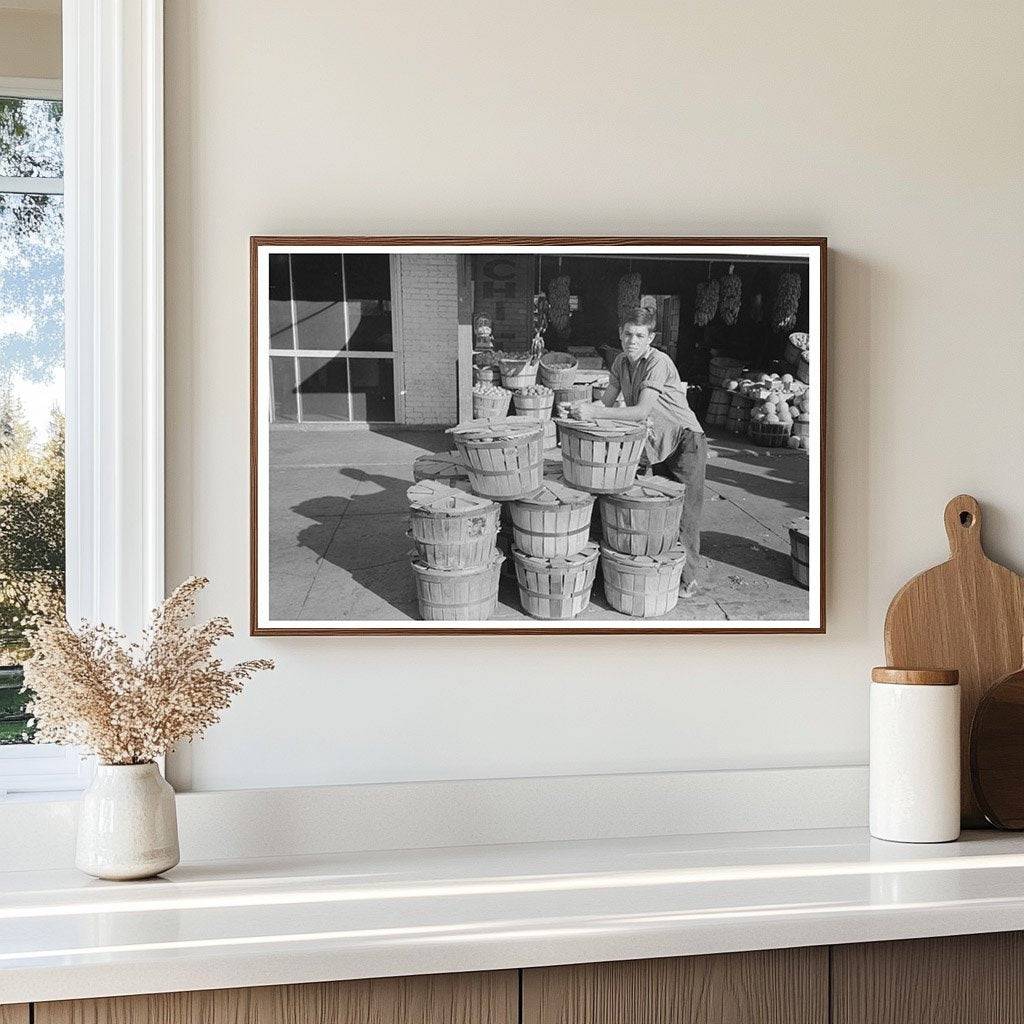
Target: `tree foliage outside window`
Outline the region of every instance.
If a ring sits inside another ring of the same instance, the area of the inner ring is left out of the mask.
[[[0,743],[19,743],[31,738],[31,726],[23,708],[28,695],[21,693],[21,664],[30,653],[25,627],[34,615],[63,611],[65,548],[64,422],[62,413],[63,329],[63,197],[59,192],[63,170],[62,107],[57,101],[0,97],[0,177],[6,181],[0,192]]]

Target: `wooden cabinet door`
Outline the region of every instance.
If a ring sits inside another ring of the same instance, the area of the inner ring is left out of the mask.
[[[994,933],[987,934],[833,946],[832,951],[832,1003],[834,1024],[1024,1024],[1024,933]]]
[[[29,1008],[27,1004],[2,1004],[0,1007],[0,1024],[30,1024]]]
[[[826,1024],[828,1017],[828,956],[826,947],[815,947],[532,969],[523,972],[523,1024],[736,1024]]]
[[[35,1024],[516,1024],[518,1017],[518,980],[516,971],[410,977],[135,996],[35,1004]]]

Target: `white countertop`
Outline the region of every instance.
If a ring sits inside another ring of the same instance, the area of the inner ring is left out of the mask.
[[[490,969],[1024,929],[1024,836],[977,831],[952,844],[907,846],[874,841],[859,829],[818,830],[484,846],[181,865],[160,879],[136,883],[105,883],[66,870],[0,873],[0,1003],[136,993]]]

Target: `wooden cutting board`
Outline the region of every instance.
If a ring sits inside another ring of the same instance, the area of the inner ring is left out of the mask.
[[[970,729],[978,703],[989,687],[1020,667],[1021,640],[1024,635],[1024,578],[987,558],[982,547],[982,513],[977,500],[968,495],[958,495],[947,504],[944,515],[951,559],[912,578],[894,597],[886,614],[884,636],[887,665],[904,668],[958,668],[962,695],[961,748],[961,813],[964,827],[985,826],[985,820],[972,792],[969,756]]]

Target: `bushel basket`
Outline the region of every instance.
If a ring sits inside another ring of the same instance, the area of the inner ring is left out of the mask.
[[[528,354],[521,357],[506,357],[501,359],[500,366],[502,385],[506,388],[514,391],[532,385],[537,381],[538,365]]]
[[[563,474],[568,484],[598,494],[615,493],[626,489],[634,483],[647,436],[647,424],[608,420],[597,422],[566,419],[557,419],[557,424],[563,459]]]
[[[764,420],[758,420],[750,419],[747,433],[753,442],[764,447],[787,447],[792,428],[792,422],[770,423]]]
[[[809,341],[809,335],[805,332],[794,332],[789,335],[784,354],[785,361],[792,366],[798,366],[801,359],[801,353],[807,349]]]
[[[406,493],[411,507],[410,536],[413,540],[418,558],[425,566],[443,569],[461,569],[488,565],[497,553],[495,545],[498,529],[498,504],[435,481],[424,480],[413,485]]]
[[[448,430],[467,466],[471,488],[476,495],[494,500],[511,500],[527,496],[540,488],[543,480],[544,450],[544,423],[517,417],[465,423]]]
[[[412,562],[420,614],[423,620],[461,621],[488,620],[496,609],[502,555],[495,555],[492,561],[484,566],[465,569],[447,570],[430,567],[418,560]]]
[[[795,521],[789,528],[789,533],[791,549],[791,569],[793,577],[798,584],[805,588],[809,588],[810,578],[809,563],[810,559],[809,522],[807,516]]]
[[[500,418],[507,416],[512,398],[512,392],[501,388],[486,394],[473,393],[473,419]]]
[[[619,494],[602,496],[600,500],[603,541],[608,548],[626,555],[661,555],[678,545],[685,486],[674,481],[652,476],[639,478],[633,486]]]
[[[551,418],[554,393],[550,388],[545,388],[538,393],[533,393],[528,389],[523,389],[513,393],[513,399],[517,415],[529,419],[545,421]],[[531,387],[538,390],[540,386],[535,385]]]
[[[745,369],[744,363],[733,358],[720,356],[711,358],[709,368],[709,381],[713,387],[724,387],[729,379],[741,375]]]
[[[561,387],[555,388],[554,403],[556,410],[559,405],[571,404],[579,402],[588,402],[593,400],[593,384],[589,381],[581,383],[574,383]]]
[[[516,575],[522,607],[530,616],[542,619],[571,619],[580,614],[589,604],[599,553],[598,545],[590,544],[581,551],[567,557],[549,559],[527,555],[513,548]]]
[[[454,483],[458,481],[468,481],[468,471],[462,458],[458,451],[453,450],[448,452],[433,454],[426,454],[418,457],[413,464],[413,479],[417,482],[424,480],[437,480],[447,483]]]
[[[802,352],[796,367],[796,378],[805,384],[810,384],[810,364],[807,352]]]
[[[733,393],[732,400],[726,420],[726,430],[732,434],[739,435],[746,433],[747,426],[750,421],[750,416],[753,403],[752,399],[740,393]]]
[[[723,388],[716,388],[712,393],[705,416],[706,423],[710,426],[725,426],[732,403],[732,394]]]
[[[680,547],[658,556],[636,556],[624,555],[602,545],[601,552],[601,567],[605,598],[615,610],[633,617],[654,617],[666,614],[677,604],[685,554]]]
[[[572,555],[584,549],[589,543],[592,512],[596,498],[591,494],[566,485],[563,476],[558,475],[545,479],[540,490],[529,497],[502,506],[509,509],[515,546],[525,555],[548,558]]]
[[[541,357],[539,372],[541,382],[552,389],[571,385],[574,381],[578,366],[578,360],[568,353],[556,352],[547,352]]]

